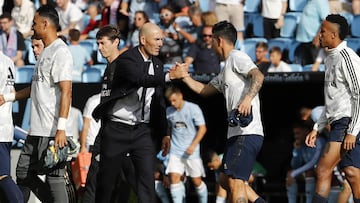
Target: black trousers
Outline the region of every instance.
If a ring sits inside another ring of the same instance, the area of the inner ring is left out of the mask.
[[[95,203],[96,183],[97,176],[99,169],[100,146],[101,136],[97,136],[94,145],[90,146],[89,150],[92,154],[91,162],[87,176],[84,194],[83,193],[82,202],[91,203]],[[120,179],[117,186],[115,190],[121,192],[121,196],[119,193],[117,198],[117,202],[127,202],[128,198],[130,194],[131,188],[135,189],[135,181],[132,179],[128,179],[126,178],[134,176],[134,168],[129,156],[125,160],[127,163],[122,166],[124,167],[120,171]]]
[[[128,164],[127,158],[129,157],[135,169],[135,175],[125,175],[130,182],[134,181],[136,185],[135,188],[139,203],[151,203],[156,201],[154,179],[154,170],[155,150],[151,135],[151,127],[147,124],[141,124],[133,126],[111,121],[106,121],[101,135],[99,171],[97,178],[96,197],[96,202],[102,203],[105,202],[115,202],[116,196],[121,195],[122,191],[116,190],[116,185],[117,181],[121,176],[121,169]]]
[[[280,29],[278,29],[275,27],[275,23],[276,25],[278,19],[275,19],[263,18],[263,26],[264,36],[266,39],[270,39],[278,37],[280,37]]]

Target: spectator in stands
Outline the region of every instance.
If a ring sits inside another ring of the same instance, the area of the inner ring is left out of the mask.
[[[33,2],[29,0],[14,0],[14,7],[11,12],[11,15],[14,21],[15,26],[20,33],[22,33],[23,37],[26,38],[33,34],[31,29],[32,23],[32,19],[34,18],[35,12],[35,7]]]
[[[168,0],[168,4],[174,9],[175,16],[177,17],[184,16],[188,16],[188,10],[191,5],[191,1],[189,0]]]
[[[265,75],[268,71],[269,66],[270,68],[271,63],[269,59],[267,58],[268,50],[268,44],[265,42],[258,42],[256,45],[255,53],[255,57],[256,57],[255,63],[258,67],[261,72]]]
[[[120,17],[119,7],[120,3],[118,0],[104,0],[104,7],[101,14],[102,18],[101,19],[100,27],[102,27],[108,25],[117,25]]]
[[[333,13],[350,13],[354,15],[356,15],[360,14],[360,0],[329,0],[330,12]]]
[[[316,58],[315,61],[312,66],[311,71],[319,71],[320,64],[322,64],[325,58],[327,53],[326,48],[321,48],[318,53]]]
[[[275,37],[280,37],[280,30],[283,26],[284,22],[284,16],[287,10],[288,0],[262,0],[262,9],[261,14],[263,17],[263,24],[264,36],[266,39],[277,38]]]
[[[244,22],[244,6],[245,0],[216,0],[216,3],[215,12],[219,21],[223,21],[225,20],[233,24],[237,30],[238,35],[237,36],[237,42],[235,46],[235,48],[242,50],[243,42],[244,39],[243,34],[244,29],[245,31]]]
[[[151,22],[158,22],[157,18],[159,9],[158,4],[158,0],[143,1],[135,0],[122,0],[121,3],[120,8],[120,12],[124,15],[129,17],[129,25],[133,25],[135,17],[135,13],[138,11],[142,11],[145,12]]]
[[[100,23],[100,28],[107,25],[117,25],[119,29],[123,36],[127,36],[129,29],[129,17],[120,12],[120,0],[104,0],[104,7],[101,13],[102,17]]]
[[[186,57],[184,61],[189,67],[191,63],[192,65],[193,63],[195,73],[200,74],[207,74],[216,73],[216,74],[220,72],[220,59],[215,52],[212,47],[212,26],[204,26],[202,30],[202,33],[200,38],[195,43],[191,45]]]
[[[128,37],[127,36],[126,48],[131,48],[136,46],[139,45],[139,31],[142,25],[143,25],[148,22],[149,22],[149,19],[147,15],[144,11],[136,11],[135,14],[133,26],[130,30]]]
[[[160,60],[164,63],[172,64],[176,62],[181,62],[183,61],[182,56],[182,48],[180,44],[179,37],[179,36],[173,25],[173,24],[175,20],[175,16],[173,10],[170,6],[163,6],[160,10],[160,22],[159,27],[163,30],[163,34],[164,38],[163,41],[163,45],[160,50],[159,56]]]
[[[4,12],[0,17],[0,26],[1,30],[0,39],[0,51],[3,51],[2,52],[13,60],[16,67],[20,67],[24,65],[23,54],[25,52],[26,48],[23,36],[16,28],[13,24],[13,20],[10,14],[11,13]]]
[[[360,0],[352,0],[352,11],[353,15],[359,15],[360,13]]]
[[[38,59],[40,55],[44,48],[44,44],[42,40],[40,39],[35,39],[37,38],[33,35],[31,38],[32,47],[33,53],[35,57],[36,61]]]
[[[306,4],[301,15],[300,21],[297,27],[296,37],[296,41],[300,42],[300,45],[296,48],[295,53],[295,63],[298,63],[304,66],[304,65],[309,64],[313,64],[317,55],[319,47],[315,46],[313,42],[318,41],[318,33],[322,22],[325,18],[330,12],[329,4],[328,0],[309,0]]]
[[[99,27],[101,19],[99,17],[99,8],[97,4],[95,3],[91,3],[87,8],[87,15],[89,16],[89,20],[87,24],[85,26],[81,33],[80,40],[83,40],[89,38],[93,38],[94,40],[97,31]]]
[[[206,11],[208,12],[202,12],[201,18],[203,26],[211,26],[215,25],[218,21],[218,19],[215,13],[216,12],[210,11]]]
[[[282,52],[280,48],[280,47],[275,46],[270,49],[270,60],[271,64],[267,72],[290,72],[292,71],[291,68],[286,62],[282,61]]]
[[[216,185],[216,203],[224,203],[226,202],[227,194],[226,190],[220,185],[219,180],[219,176],[221,171],[221,167],[223,156],[223,154],[219,154],[213,150],[209,150],[206,155],[205,159],[204,160],[205,163],[209,169],[214,171],[215,175]],[[251,202],[257,203],[258,202],[265,202],[265,200],[257,194],[249,184],[251,184],[250,183],[246,185],[246,188],[249,200]],[[251,179],[254,180],[254,174],[250,174],[249,182]],[[259,164],[254,164],[257,165],[261,165]]]
[[[74,60],[73,68],[72,73],[72,81],[75,82],[81,82],[82,80],[82,72],[86,69],[86,65],[90,66],[94,63],[89,53],[85,48],[80,45],[80,31],[76,29],[70,29],[69,32],[69,37],[70,43],[68,46]]]
[[[188,15],[191,21],[191,24],[185,28],[181,26],[181,22],[174,22],[173,25],[175,29],[184,41],[183,44],[183,48],[187,48],[196,41],[201,34],[202,30],[202,21],[201,17],[202,15],[201,10],[199,7],[195,6],[191,6],[188,10]]]
[[[298,185],[298,181],[305,181],[305,194],[307,203],[311,203],[315,190],[316,183],[315,178],[315,167],[322,153],[323,148],[325,145],[325,138],[319,137],[316,143],[316,148],[312,148],[305,145],[305,139],[307,134],[312,130],[313,122],[312,120],[303,120],[296,122],[293,126],[293,134],[294,138],[292,155],[291,162],[291,169],[288,171],[286,179],[286,185],[287,191],[288,203],[297,203]]]
[[[83,13],[78,7],[73,4],[71,0],[56,0],[56,5],[57,3],[56,9],[59,15],[59,19],[60,25],[61,30],[57,34],[60,35],[68,36],[70,29],[75,29],[82,30],[83,28]]]

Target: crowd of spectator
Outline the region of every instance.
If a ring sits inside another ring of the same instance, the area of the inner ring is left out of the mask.
[[[142,24],[149,21],[158,24],[164,31],[164,45],[161,50],[160,59],[166,64],[171,64],[175,62],[183,62],[188,63],[190,70],[198,74],[218,73],[221,61],[214,57],[210,46],[205,49],[206,40],[211,41],[211,35],[203,34],[203,28],[210,27],[215,23],[224,20],[230,21],[236,28],[238,32],[238,39],[235,47],[244,51],[253,56],[256,48],[248,48],[247,39],[252,38],[261,38],[266,45],[260,45],[265,48],[262,61],[267,62],[270,58],[269,50],[276,46],[275,50],[280,50],[281,60],[285,63],[295,63],[304,66],[310,64],[314,64],[310,71],[324,71],[319,67],[325,52],[319,48],[318,39],[318,32],[322,21],[328,13],[340,13],[345,15],[351,24],[351,19],[360,12],[360,1],[326,0],[317,0],[305,1],[301,8],[293,8],[293,0],[279,0],[275,1],[265,0],[261,1],[213,0],[208,1],[192,0],[177,1],[173,0],[137,1],[125,0],[15,0],[13,1],[0,1],[1,12],[0,23],[1,32],[0,47],[4,53],[12,58],[18,68],[30,64],[28,57],[32,51],[25,45],[30,43],[32,20],[36,9],[40,6],[46,4],[52,4],[59,13],[60,26],[57,34],[65,37],[68,44],[72,46],[69,33],[72,28],[80,32],[79,42],[86,41],[93,43],[93,49],[89,51],[91,59],[85,59],[82,70],[90,68],[92,64],[102,63],[96,56],[97,47],[95,36],[98,29],[107,24],[114,24],[118,26],[122,34],[123,42],[119,44],[124,51],[138,44],[138,30]],[[288,44],[279,46],[271,40],[283,38],[280,31],[286,28],[286,15],[297,15],[296,28],[292,38],[284,40]],[[202,58],[216,59],[216,65],[210,68],[198,67],[207,65]],[[262,27],[263,33],[258,35],[254,28],[260,23]],[[81,82],[81,73],[74,71],[76,82]],[[265,67],[260,68],[265,75],[269,67],[265,63]],[[299,71],[293,69],[289,66],[286,71]],[[200,50],[210,50],[204,54]],[[282,72],[279,68],[274,72]],[[253,10],[248,9],[255,6]],[[252,59],[256,61],[260,59]]]

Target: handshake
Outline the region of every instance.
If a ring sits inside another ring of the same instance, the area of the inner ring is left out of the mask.
[[[178,79],[182,79],[190,76],[190,74],[188,72],[188,65],[185,63],[180,63],[176,62],[169,70],[169,75],[171,80]]]

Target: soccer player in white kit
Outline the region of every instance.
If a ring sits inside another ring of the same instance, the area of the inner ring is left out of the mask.
[[[0,190],[4,193],[6,198],[8,202],[14,203],[23,202],[23,197],[22,193],[16,184],[12,179],[10,175],[10,168],[11,164],[10,151],[11,150],[14,133],[14,128],[12,114],[12,101],[14,100],[15,94],[14,84],[15,82],[15,70],[13,61],[9,57],[5,56],[1,51],[0,53],[0,158],[1,162],[0,167]]]
[[[203,96],[207,96],[219,93],[224,94],[226,107],[229,114],[236,109],[241,115],[248,116],[252,114],[253,119],[247,126],[235,125],[236,126],[229,125],[228,128],[227,138],[222,166],[222,172],[220,175],[220,184],[227,190],[229,202],[248,202],[248,191],[252,189],[246,183],[249,178],[256,160],[256,157],[262,146],[264,136],[260,111],[260,103],[258,93],[262,85],[264,77],[256,65],[254,64],[249,56],[243,52],[234,48],[237,38],[237,33],[235,27],[230,23],[226,21],[222,21],[214,25],[213,30],[213,47],[218,55],[222,57],[225,61],[225,65],[221,72],[207,84],[199,82],[191,78],[186,68],[186,64],[176,64],[170,71],[170,79],[181,79],[186,84],[195,92]],[[255,203],[265,202],[262,198],[258,198]]]
[[[15,99],[23,99],[30,96],[32,100],[30,114],[30,130],[19,158],[16,171],[17,179],[18,184],[23,193],[25,202],[29,200],[30,190],[43,202],[68,202],[68,197],[65,186],[64,174],[65,172],[65,163],[60,163],[52,168],[46,167],[44,160],[50,140],[54,140],[56,149],[63,148],[67,143],[67,139],[65,131],[66,125],[71,103],[72,69],[73,63],[71,54],[67,46],[57,35],[57,30],[59,27],[59,18],[55,9],[48,5],[40,7],[37,11],[34,18],[32,27],[35,37],[42,40],[45,46],[37,61],[32,79],[31,87],[28,87],[16,92]],[[46,175],[46,183],[39,179],[39,174]]]

